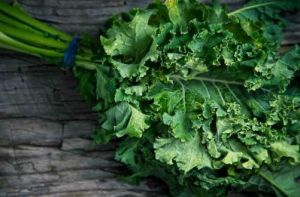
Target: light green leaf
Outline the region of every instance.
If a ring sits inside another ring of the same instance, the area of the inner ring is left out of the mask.
[[[172,135],[176,138],[181,140],[182,141],[189,141],[193,136],[193,134],[190,121],[184,112],[180,111],[177,111],[174,116],[170,116],[169,114],[165,113],[163,115],[163,123],[167,125],[171,126],[172,131]]]
[[[292,159],[292,162],[297,163],[299,163],[300,161],[300,156],[299,145],[293,145],[289,144],[285,141],[281,141],[279,142],[275,142],[270,145],[272,150],[277,154],[277,158],[279,161],[281,157],[287,157]]]
[[[131,106],[130,105],[131,111],[131,115],[126,128],[123,129],[118,131],[116,134],[117,137],[123,137],[124,135],[128,135],[132,137],[142,137],[143,133],[144,130],[148,128],[149,128],[149,126],[146,122],[147,116]]]
[[[132,77],[138,75],[141,77],[145,76],[148,69],[144,64],[149,60],[153,61],[157,58],[156,45],[153,41],[152,35],[155,31],[155,28],[149,25],[149,19],[155,13],[150,11],[146,12],[141,11],[137,11],[132,21],[125,23],[115,23],[112,28],[108,30],[107,34],[108,38],[101,36],[101,42],[104,47],[106,54],[110,56],[112,64],[114,65],[119,72],[122,78]]]
[[[136,76],[140,77],[141,78],[146,76],[146,73],[149,68],[146,66],[145,65],[147,61],[150,61],[155,62],[158,57],[158,55],[156,49],[156,45],[157,44],[153,43],[150,48],[147,54],[137,63],[124,63],[120,61],[117,61],[113,59],[111,61],[112,63],[119,72],[122,78],[130,78]]]
[[[108,130],[114,133],[118,137],[122,137],[125,135],[127,135],[131,137],[138,137],[138,138],[142,137],[144,130],[148,128],[149,127],[147,123],[146,124],[147,115],[144,114],[129,104],[124,102],[122,102],[110,109],[105,113],[105,120],[102,124],[101,127],[106,130]]]
[[[104,47],[106,53],[111,56],[123,55],[124,57],[132,59],[132,62],[137,62],[142,59],[143,56],[147,53],[148,49],[152,42],[152,35],[156,29],[148,25],[149,19],[154,12],[148,11],[149,12],[138,11],[135,15],[131,22],[124,23],[119,23],[113,24],[112,28],[107,31],[107,38],[101,35],[101,42]]]
[[[178,140],[170,138],[157,138],[154,144],[155,154],[156,159],[160,161],[169,165],[174,165],[174,161],[179,169],[186,173],[194,168],[201,169],[207,167],[211,168],[211,160],[204,147],[201,145],[199,136],[197,135],[194,137],[190,141],[182,142]]]
[[[239,166],[241,165],[243,168],[248,169],[258,168],[259,166],[249,153],[249,152],[245,146],[244,146],[240,143],[234,140],[230,140],[229,142],[231,150],[228,150],[227,154],[223,160],[222,161],[226,164],[235,164]],[[242,159],[246,161],[241,161]]]

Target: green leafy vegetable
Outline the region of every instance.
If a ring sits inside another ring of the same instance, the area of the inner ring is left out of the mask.
[[[252,192],[267,196],[297,196],[299,192],[300,142],[300,89],[297,83],[300,78],[300,49],[297,45],[282,55],[278,52],[281,44],[283,28],[286,22],[282,16],[282,12],[297,10],[300,5],[300,1],[264,1],[256,0],[248,2],[244,7],[230,12],[216,1],[211,6],[192,0],[168,0],[164,2],[156,1],[144,10],[136,9],[126,14],[114,17],[109,28],[100,38],[101,44],[93,54],[80,53],[74,68],[75,75],[79,80],[79,89],[86,99],[97,104],[93,109],[99,113],[99,125],[93,136],[96,143],[106,143],[115,138],[122,138],[115,158],[124,163],[132,171],[132,175],[123,179],[135,183],[144,177],[153,176],[158,177],[168,185],[171,195],[176,196],[225,196],[231,191]],[[0,35],[0,44],[11,49],[26,50],[37,55],[60,56],[60,49],[41,50],[24,46],[13,39],[17,35],[9,34],[10,38],[5,37],[8,31]],[[64,43],[66,35],[57,34],[63,38],[56,40]],[[0,8],[0,13],[9,16],[8,12]],[[81,43],[88,46],[90,41]],[[55,31],[49,28],[48,33]]]
[[[111,27],[101,39],[112,67],[120,72],[120,87],[117,91],[115,101],[133,104],[149,117],[149,126],[132,144],[128,138],[121,144],[116,158],[128,165],[135,174],[132,178],[136,179],[138,175],[145,176],[154,175],[166,181],[174,195],[200,196],[204,189],[210,192],[206,194],[212,196],[225,195],[231,188],[265,192],[257,188],[252,190],[245,186],[253,174],[264,180],[269,193],[274,192],[278,195],[288,195],[274,182],[269,182],[261,171],[267,167],[274,167],[269,173],[274,176],[279,171],[274,168],[284,164],[291,166],[299,165],[299,144],[297,140],[300,132],[299,121],[299,90],[296,86],[300,60],[299,47],[292,49],[282,57],[278,55],[284,21],[280,16],[280,11],[295,9],[288,4],[284,5],[278,1],[260,3],[259,1],[248,3],[246,7],[229,13],[216,3],[212,7],[193,1],[170,0],[163,3],[157,2],[149,6],[148,10],[136,10],[128,14],[130,19],[116,18]],[[159,168],[164,169],[171,174],[157,175],[153,172]],[[145,28],[142,32],[137,21],[143,21]],[[287,175],[289,185],[298,185]],[[154,168],[146,175],[142,172],[149,168]],[[124,29],[119,27],[126,27],[126,35]],[[136,130],[140,130],[137,125]]]

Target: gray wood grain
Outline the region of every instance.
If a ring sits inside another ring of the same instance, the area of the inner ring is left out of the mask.
[[[0,55],[0,158],[0,196],[102,196],[106,197],[123,196],[160,196],[162,187],[150,187],[147,181],[138,186],[129,185],[117,180],[117,176],[127,172],[124,166],[114,160],[114,153],[117,143],[112,143],[105,145],[94,145],[90,138],[97,118],[90,108],[82,99],[76,91],[76,81],[71,77],[66,75],[54,65],[49,65],[38,59],[1,50]]]
[[[54,25],[62,30],[73,34],[77,34],[88,33],[92,35],[97,35],[100,29],[109,16],[122,12],[124,12],[136,7],[145,8],[152,0],[115,0],[111,1],[103,0],[77,0],[75,1],[69,0],[20,0],[18,1],[22,6],[30,15],[39,19],[47,22]]]
[[[147,180],[138,186],[129,185],[116,179],[117,176],[126,172],[125,167],[114,160],[114,151],[117,146],[117,141],[106,145],[93,145],[90,137],[98,117],[91,111],[91,107],[86,104],[76,91],[76,81],[71,77],[66,75],[54,65],[50,65],[39,59],[6,51],[0,51],[0,188],[0,196],[17,196],[78,197],[86,196],[117,197],[134,196],[138,197],[151,196],[159,196],[164,193],[162,185],[151,186],[156,182]],[[67,32],[74,34],[79,34],[86,32],[95,36],[108,17],[114,14],[126,11],[134,7],[144,7],[152,0],[115,0],[111,1],[103,0],[18,0],[21,6],[32,16],[45,21]],[[291,23],[286,30],[284,42],[287,48],[292,44],[300,42],[300,13],[287,17]],[[225,0],[231,9],[236,9],[244,0]]]
[[[107,196],[118,196],[124,193],[128,193],[134,196],[153,196],[158,194],[160,188],[150,188],[145,182],[138,186],[121,183],[116,180],[116,176],[122,173],[122,166],[113,160],[114,152],[108,144],[107,147],[99,147],[93,151],[80,151],[72,144],[73,149],[61,149],[57,147],[42,147],[26,145],[20,145],[12,147],[2,147],[0,150],[0,165],[1,169],[0,178],[0,196],[23,196],[58,195],[71,192],[80,194],[87,191],[93,191],[99,195],[105,192]],[[76,143],[80,147],[82,146],[80,142]]]

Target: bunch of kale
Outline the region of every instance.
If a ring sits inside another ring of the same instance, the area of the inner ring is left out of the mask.
[[[106,143],[115,138],[120,138],[120,142],[116,155],[116,159],[126,164],[133,173],[125,179],[135,183],[142,178],[152,176],[160,178],[167,184],[173,196],[224,196],[231,191],[243,191],[259,193],[264,196],[299,196],[300,186],[297,180],[300,176],[300,88],[297,83],[300,79],[300,49],[297,45],[284,54],[279,53],[282,37],[282,31],[286,22],[280,14],[286,10],[293,11],[300,7],[300,0],[251,1],[242,8],[231,12],[216,1],[211,6],[192,0],[166,0],[165,2],[157,1],[144,10],[136,9],[128,13],[115,16],[107,30],[101,37],[101,46],[97,45],[93,49],[90,39],[82,39],[73,67],[74,73],[79,81],[79,88],[82,94],[88,101],[97,103],[93,109],[99,113],[99,125],[93,136],[96,143]],[[59,63],[72,37],[28,17],[21,9],[10,7],[1,1],[0,14],[0,47],[34,55]]]
[[[297,196],[300,191],[300,186],[295,179],[300,176],[300,153],[299,149],[300,137],[300,89],[297,85],[300,72],[300,48],[296,46],[284,55],[278,54],[282,38],[282,29],[285,22],[280,15],[282,10],[294,8],[293,2],[275,2],[251,2],[241,9],[231,12],[216,3],[210,6],[191,0],[170,0],[163,3],[157,1],[144,10],[135,9],[129,13],[117,16],[112,19],[112,24],[100,41],[104,49],[103,65],[97,70],[95,91],[90,93],[97,98],[99,103],[95,108],[100,114],[100,126],[93,135],[96,142],[106,142],[115,137],[123,137],[115,158],[126,164],[134,174],[126,180],[135,181],[142,177],[155,176],[165,181],[174,196],[222,196],[231,190],[239,191],[244,190],[271,194],[275,192],[278,196]]]

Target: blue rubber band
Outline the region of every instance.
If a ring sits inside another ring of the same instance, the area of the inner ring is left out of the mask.
[[[71,69],[73,67],[78,48],[78,44],[80,40],[80,38],[76,37],[74,37],[70,43],[64,54],[64,56],[62,61],[62,65],[64,68]]]

